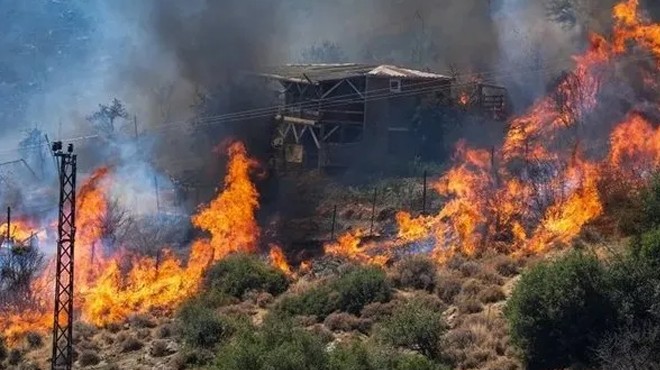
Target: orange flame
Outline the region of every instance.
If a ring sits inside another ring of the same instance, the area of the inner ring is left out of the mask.
[[[603,211],[597,186],[602,173],[600,164],[581,158],[579,141],[575,140],[570,151],[560,139],[571,134],[568,130],[580,124],[584,115],[599,107],[598,96],[605,71],[617,57],[633,49],[632,44],[647,50],[660,59],[660,24],[651,24],[639,17],[637,0],[625,0],[614,8],[615,29],[611,40],[595,34],[590,36],[591,46],[583,55],[575,57],[576,68],[560,82],[553,93],[537,102],[526,114],[512,120],[501,150],[487,151],[467,148],[464,143],[459,143],[456,158],[456,165],[434,183],[435,190],[447,200],[438,215],[413,218],[407,213],[398,213],[399,238],[410,242],[427,239],[434,240],[436,245],[435,255],[440,262],[456,252],[470,256],[499,241],[506,241],[513,252],[540,253],[555,243],[566,244],[578,235],[584,225],[599,216]],[[610,138],[611,153],[603,161],[610,166],[632,169],[632,176],[644,176],[660,163],[660,130],[638,114],[632,114],[614,129]],[[658,89],[652,74],[646,73],[643,77],[646,88]],[[659,60],[655,74],[660,70]]]
[[[210,239],[197,240],[192,244],[187,266],[165,247],[157,258],[125,255],[121,250],[104,251],[103,240],[103,221],[108,211],[106,195],[112,179],[108,168],[100,168],[82,185],[78,193],[77,214],[78,229],[75,264],[76,273],[74,306],[83,320],[98,325],[120,321],[135,313],[142,313],[154,310],[171,310],[197,290],[203,274],[208,265],[233,252],[255,252],[259,231],[254,214],[258,206],[256,189],[250,180],[250,171],[256,166],[256,162],[247,156],[247,151],[241,143],[234,143],[228,147],[229,163],[223,191],[193,219],[194,224],[210,232]],[[52,326],[52,288],[45,288],[39,295],[40,309],[27,312],[0,312],[0,334],[16,339],[30,330],[43,331]],[[34,285],[51,286],[54,274],[51,263]]]
[[[270,250],[269,254],[272,265],[277,268],[283,272],[287,275],[292,275],[292,269],[288,263],[281,247],[272,243],[270,246]]]
[[[362,247],[362,240],[365,234],[362,230],[357,229],[357,230],[345,233],[338,238],[336,242],[327,244],[323,247],[326,254],[365,264],[385,265],[389,259],[389,257],[385,255],[371,255],[368,251],[376,245],[372,244],[368,244]]]
[[[242,143],[237,142],[229,145],[228,152],[231,160],[228,166],[228,173],[225,179],[225,189],[222,194],[201,210],[192,220],[194,225],[199,228],[208,231],[211,235],[208,245],[212,250],[211,259],[215,261],[223,258],[228,254],[237,252],[250,253],[256,252],[257,243],[260,233],[255,217],[255,212],[258,208],[258,193],[255,186],[250,179],[250,172],[259,166],[255,160],[248,157],[245,147]]]

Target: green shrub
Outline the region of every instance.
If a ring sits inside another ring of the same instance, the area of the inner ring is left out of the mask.
[[[377,336],[384,342],[397,347],[402,347],[418,351],[429,358],[438,360],[441,356],[441,348],[440,344],[442,336],[446,330],[446,324],[442,316],[442,311],[436,309],[428,305],[426,301],[417,297],[396,307],[391,317],[383,321],[378,327]]]
[[[447,368],[435,363],[420,354],[400,352],[393,348],[379,346],[377,343],[367,343],[354,341],[340,345],[331,351],[329,357],[329,370],[378,370],[382,369],[403,370],[440,370]]]
[[[338,300],[339,296],[337,292],[333,290],[331,286],[327,285],[319,285],[299,294],[292,294],[283,296],[274,309],[278,312],[292,316],[299,315],[310,316],[315,316],[320,319],[323,319],[338,308],[339,305]]]
[[[426,256],[416,255],[403,259],[395,265],[392,280],[395,286],[401,288],[406,288],[418,290],[425,290],[432,292],[435,288],[437,281],[437,268],[435,263]]]
[[[191,301],[183,305],[178,313],[178,318],[180,322],[181,333],[185,342],[190,345],[201,347],[212,347],[230,336],[234,328],[230,319],[217,313],[213,310],[195,301]]]
[[[603,335],[613,326],[615,319],[615,310],[607,294],[604,270],[596,258],[578,253],[572,253],[557,261],[542,263],[523,274],[507,304],[505,312],[509,322],[512,340],[522,351],[529,368],[558,368],[567,367],[578,362],[588,363],[592,360],[591,351]]]
[[[218,352],[214,368],[226,370],[261,369],[327,369],[327,356],[325,352],[325,343],[318,337],[303,329],[295,327],[290,319],[281,317],[269,316],[260,328],[245,326],[226,344]]]
[[[607,279],[608,293],[617,311],[617,327],[638,327],[646,325],[660,324],[660,318],[653,313],[653,307],[658,303],[656,293],[660,283],[660,271],[655,263],[641,256],[633,257],[627,256],[612,263],[606,274]]]
[[[338,305],[340,310],[354,314],[359,314],[363,307],[368,304],[374,302],[385,302],[391,299],[392,290],[386,277],[385,272],[381,269],[373,267],[363,267],[354,269],[338,279],[333,286],[338,294]]]
[[[316,286],[300,294],[284,296],[276,306],[276,311],[290,315],[314,315],[322,320],[334,311],[342,311],[358,315],[363,307],[372,302],[388,302],[391,298],[392,290],[384,272],[380,269],[372,267],[361,267],[353,269],[341,277]]]
[[[645,188],[641,195],[641,199],[643,218],[643,225],[646,230],[660,227],[660,172],[657,172],[652,179],[648,187]]]
[[[637,256],[646,260],[650,263],[656,265],[660,265],[660,227],[659,227],[643,233],[633,247],[634,252]]]
[[[288,286],[288,280],[284,273],[277,269],[268,265],[254,256],[248,255],[231,255],[219,262],[208,270],[204,283],[209,290],[215,290],[234,297],[240,298],[248,291],[252,290],[265,291],[273,295],[277,295],[285,291]]]

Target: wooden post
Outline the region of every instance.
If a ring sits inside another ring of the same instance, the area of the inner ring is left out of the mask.
[[[333,209],[332,223],[331,230],[331,240],[334,240],[335,231],[336,221],[337,209],[337,205],[335,205]]]
[[[422,203],[422,214],[425,215],[426,215],[426,211],[427,185],[427,170],[425,170],[423,174],[423,193],[422,198],[423,196]]]
[[[377,186],[374,190],[372,204],[371,227],[370,225],[370,236],[373,236],[373,232],[375,217],[375,211],[377,195]]]
[[[139,135],[138,135],[137,118],[135,114],[133,118],[134,127],[135,139],[137,140]]]
[[[157,176],[154,176],[155,193],[156,197],[156,201],[157,213],[160,213],[160,208],[159,189]]]

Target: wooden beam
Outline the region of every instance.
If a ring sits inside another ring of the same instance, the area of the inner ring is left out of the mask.
[[[363,99],[365,98],[363,94],[351,81],[347,79],[347,82],[359,96]]]
[[[311,134],[317,148],[318,149],[322,148],[321,147],[319,141],[313,128],[309,129],[310,133]]]
[[[334,126],[331,130],[322,137],[322,141],[325,142],[334,132],[338,130],[340,126]]]
[[[321,96],[322,99],[326,97],[330,94],[340,86],[344,83],[345,80],[342,80],[337,83],[330,89]]]

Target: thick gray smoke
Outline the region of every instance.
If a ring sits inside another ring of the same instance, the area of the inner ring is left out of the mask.
[[[405,0],[219,0],[71,1],[26,0],[19,2],[4,2],[0,7],[6,17],[0,37],[7,50],[1,50],[0,77],[2,147],[0,160],[15,160],[30,155],[18,150],[18,143],[26,137],[25,130],[37,128],[51,139],[72,138],[86,152],[84,166],[87,170],[115,156],[118,162],[142,161],[160,172],[180,176],[187,169],[222,168],[213,161],[210,148],[231,135],[252,137],[255,132],[268,136],[254,123],[215,124],[195,129],[189,124],[194,118],[242,111],[264,104],[262,93],[236,81],[242,70],[258,70],[266,65],[312,60],[323,61],[323,56],[346,61],[398,64],[456,74],[467,79],[474,73],[509,87],[517,107],[524,108],[571,62],[570,56],[585,47],[584,34],[592,28],[606,30],[612,1],[566,0],[523,1],[517,0]],[[112,146],[81,138],[100,134],[86,118],[115,97],[123,102],[128,114],[118,120]],[[332,44],[332,53],[314,53],[310,46]],[[146,182],[155,177],[150,173],[130,177]],[[217,172],[208,174],[211,189],[217,182]],[[262,136],[253,142],[263,144]]]

